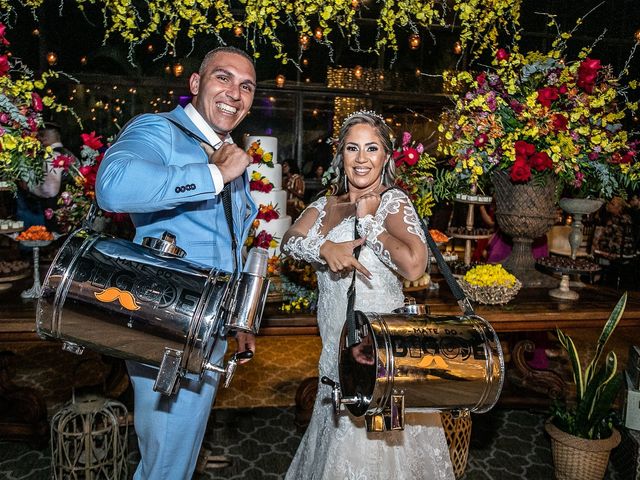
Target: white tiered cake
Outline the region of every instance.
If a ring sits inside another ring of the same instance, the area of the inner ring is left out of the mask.
[[[250,187],[251,195],[259,209],[252,233],[253,239],[253,246],[261,246],[268,249],[270,257],[280,255],[280,245],[283,235],[291,225],[292,220],[290,216],[286,214],[287,200],[287,191],[282,189],[282,167],[277,162],[277,138],[265,136],[250,136],[246,138],[245,149],[252,158],[252,163],[247,169],[250,181]]]

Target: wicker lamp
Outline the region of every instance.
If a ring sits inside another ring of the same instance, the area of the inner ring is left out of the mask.
[[[117,480],[128,478],[127,453],[127,409],[122,403],[89,393],[77,399],[74,394],[71,401],[55,414],[51,421],[52,473],[52,479]]]

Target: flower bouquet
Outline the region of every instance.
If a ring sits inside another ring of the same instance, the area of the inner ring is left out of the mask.
[[[444,138],[439,147],[440,152],[450,157],[455,174],[471,185],[484,187],[489,173],[498,170],[507,171],[513,183],[543,182],[546,177],[555,176],[568,195],[608,199],[630,186],[637,185],[639,176],[638,155],[639,144],[624,127],[625,115],[636,113],[639,103],[629,101],[629,91],[637,87],[638,82],[632,81],[627,85],[598,59],[591,56],[593,46],[582,49],[575,60],[566,59],[565,50],[573,32],[562,33],[552,18],[559,33],[547,54],[535,50],[524,55],[515,44],[509,50],[501,48],[495,50],[491,69],[474,76],[467,72],[447,77],[448,84],[462,92],[454,95],[455,105],[445,116],[439,128]]]
[[[42,180],[44,173],[44,162],[51,154],[51,150],[44,147],[37,138],[37,131],[43,125],[42,112],[45,105],[60,108],[55,105],[53,97],[41,97],[38,91],[44,89],[48,77],[56,77],[55,73],[46,73],[39,79],[34,79],[33,74],[21,61],[2,52],[10,43],[5,37],[6,26],[0,22],[0,181],[4,187],[15,189],[15,182],[25,182],[30,188],[36,185]]]
[[[62,233],[68,233],[80,227],[87,216],[91,207],[95,200],[95,185],[97,172],[107,146],[103,142],[102,137],[93,132],[80,135],[83,143],[80,153],[80,159],[64,155],[59,156],[54,160],[53,167],[65,169],[66,177],[58,202],[59,208],[53,210],[48,208],[45,212],[45,216],[48,220],[54,216]],[[102,230],[102,224],[110,220],[117,222],[125,222],[128,218],[128,214],[117,214],[97,209],[93,227],[98,230]]]
[[[459,181],[450,171],[438,170],[436,166],[436,159],[426,152],[422,143],[413,141],[411,133],[405,131],[402,135],[401,145],[393,152],[392,158],[395,164],[396,184],[408,193],[415,206],[418,215],[422,218],[431,217],[433,207],[442,200],[451,200],[459,189]]]
[[[521,282],[514,276],[506,271],[500,264],[486,264],[476,266],[467,271],[463,278],[459,281],[461,288],[470,299],[481,304],[506,304],[516,296],[522,286]]]

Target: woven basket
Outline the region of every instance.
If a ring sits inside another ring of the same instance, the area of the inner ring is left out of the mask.
[[[448,412],[441,412],[441,418],[448,446],[455,477],[459,478],[464,474],[467,464],[472,425],[470,413],[465,410],[459,415],[455,416]]]
[[[556,476],[557,480],[602,480],[606,472],[611,450],[621,442],[621,436],[618,430],[614,429],[611,436],[607,439],[591,440],[574,436],[559,429],[549,420],[545,424],[545,429],[551,438],[551,444]]]

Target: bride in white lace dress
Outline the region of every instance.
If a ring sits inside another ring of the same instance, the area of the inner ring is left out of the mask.
[[[317,270],[319,293],[317,317],[323,346],[319,364],[319,375],[338,380],[338,351],[340,335],[346,318],[347,292],[355,269],[357,273],[355,301],[355,310],[389,312],[403,305],[402,278],[417,279],[425,272],[427,249],[417,215],[405,193],[396,188],[384,193],[394,182],[391,131],[380,116],[372,112],[358,112],[348,117],[341,129],[337,153],[332,165],[339,174],[335,180],[336,194],[321,198],[310,205],[283,238],[283,249],[290,256],[312,262]],[[454,475],[439,413],[407,413],[404,431],[366,433],[363,418],[353,417],[344,409],[338,418],[334,418],[330,387],[320,384],[310,423],[285,478],[289,480],[317,480],[426,479],[430,480],[453,479]],[[354,248],[362,245],[358,260],[353,254]],[[360,239],[354,240],[355,218]]]

